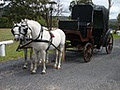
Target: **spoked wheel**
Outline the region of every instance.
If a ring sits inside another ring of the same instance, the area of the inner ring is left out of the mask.
[[[84,47],[83,53],[84,61],[86,62],[90,62],[91,60],[91,58],[93,54],[93,45],[91,43],[87,43]]]
[[[105,47],[106,49],[106,53],[109,54],[112,52],[113,46],[113,37],[111,33],[110,33],[107,38],[106,41],[106,47]]]

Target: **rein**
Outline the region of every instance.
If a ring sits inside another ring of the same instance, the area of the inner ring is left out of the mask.
[[[49,48],[51,44],[53,47],[54,45],[55,49],[56,49],[60,52],[62,51],[60,50],[51,42],[47,40],[43,40],[39,39],[36,40],[32,39],[26,39],[27,41],[31,40],[31,41],[26,43],[21,46],[19,45],[16,51],[18,51],[18,50],[23,48],[33,42],[41,42],[50,43]],[[46,51],[49,49],[48,47]]]

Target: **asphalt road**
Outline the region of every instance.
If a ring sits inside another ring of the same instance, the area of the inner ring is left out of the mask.
[[[104,49],[103,48],[102,52],[94,52],[94,54],[91,62],[87,63],[84,63],[82,57],[80,53],[74,52],[67,52],[66,57],[66,62],[65,60],[62,64],[62,68],[59,70],[55,70],[53,67],[53,63],[51,63],[48,65],[47,66],[47,74],[43,75],[41,73],[41,66],[38,67],[37,74],[30,74],[30,69],[29,71],[30,65],[29,65],[27,69],[22,69],[23,61],[23,59],[0,62],[0,90],[120,90],[120,40],[115,40],[114,44],[114,48],[112,53],[108,55],[106,53]],[[51,56],[50,59],[53,59],[53,56]]]

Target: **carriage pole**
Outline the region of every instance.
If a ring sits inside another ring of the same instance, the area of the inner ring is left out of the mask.
[[[50,6],[50,26],[49,30],[52,30],[52,14],[53,8],[53,4],[56,4],[56,2],[52,1],[53,2],[49,2]]]

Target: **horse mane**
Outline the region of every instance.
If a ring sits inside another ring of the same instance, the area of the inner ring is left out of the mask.
[[[43,28],[43,30],[49,31],[49,29],[47,27],[43,26],[41,26],[42,25],[38,22],[34,20],[26,19],[23,20],[29,23],[30,22],[32,22],[37,25],[38,24]],[[51,31],[53,31],[59,28],[53,28],[53,26]]]

